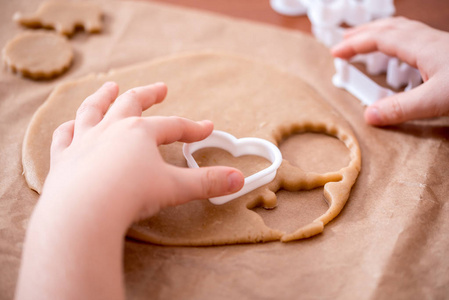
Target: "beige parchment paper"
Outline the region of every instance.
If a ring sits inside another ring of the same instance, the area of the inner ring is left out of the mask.
[[[444,299],[449,293],[449,209],[448,205],[449,179],[449,122],[447,118],[410,122],[404,125],[380,129],[366,126],[362,117],[363,107],[349,94],[332,86],[331,80],[334,70],[328,50],[310,37],[300,33],[197,11],[147,2],[107,2],[100,2],[105,12],[104,31],[100,34],[77,33],[71,40],[75,53],[74,65],[62,76],[50,81],[33,81],[18,77],[2,67],[0,77],[0,299],[12,299],[20,264],[20,256],[27,223],[38,196],[26,186],[21,167],[21,148],[23,136],[33,113],[45,100],[58,83],[93,73],[103,72],[171,54],[204,50],[218,50],[250,57],[276,65],[301,77],[311,85],[339,112],[347,119],[356,134],[362,150],[362,171],[341,214],[329,224],[323,234],[309,239],[287,244],[274,243],[213,247],[165,247],[126,240],[124,252],[124,266],[126,290],[129,299],[413,299]],[[258,211],[270,227],[287,229],[312,220],[327,209],[319,189],[306,192],[291,193],[282,191],[278,194],[279,207],[271,211]],[[32,12],[38,7],[40,1],[2,1],[0,12],[0,47],[24,30],[10,20],[15,11]],[[304,136],[284,144],[285,150],[296,160],[307,160],[306,151],[300,149],[295,157],[297,145],[309,143],[317,145],[318,169],[328,160],[339,159],[338,145],[331,145],[322,138]]]

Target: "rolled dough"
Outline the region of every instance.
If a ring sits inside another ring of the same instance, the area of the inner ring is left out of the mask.
[[[106,81],[116,81],[123,92],[133,87],[160,81],[165,81],[170,89],[166,100],[144,112],[144,116],[159,115],[177,115],[196,120],[209,119],[213,121],[216,129],[228,132],[238,138],[252,136],[266,139],[278,145],[286,137],[302,132],[317,132],[336,137],[347,146],[349,154],[349,164],[337,171],[322,174],[304,171],[293,163],[284,160],[274,181],[222,206],[214,206],[206,200],[197,200],[180,206],[167,208],[151,218],[138,222],[129,229],[128,236],[139,240],[166,245],[215,245],[280,240],[285,242],[312,236],[322,232],[325,225],[339,214],[348,199],[350,191],[358,176],[361,165],[361,155],[358,143],[349,125],[315,90],[299,78],[269,65],[233,55],[208,52],[175,56],[114,71],[107,74],[91,75],[81,79],[60,84],[35,114],[28,128],[23,145],[23,167],[27,182],[32,189],[40,192],[49,168],[49,150],[53,131],[60,124],[75,117],[75,112],[83,100]],[[329,207],[324,214],[309,224],[289,233],[267,227],[260,216],[250,209],[258,206],[272,208],[276,206],[276,192],[281,189],[293,191],[322,187]],[[166,162],[186,168],[180,142],[160,147],[160,151]],[[267,163],[262,160],[254,160],[253,170],[257,170],[257,164]]]

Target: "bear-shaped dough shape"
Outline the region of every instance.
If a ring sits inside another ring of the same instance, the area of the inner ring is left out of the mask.
[[[66,35],[71,35],[75,32],[76,28],[82,27],[86,32],[99,32],[102,28],[102,12],[100,7],[96,4],[82,1],[57,1],[52,0],[43,2],[35,13],[25,14],[18,12],[13,15],[13,20],[24,26],[31,27],[39,27],[55,29],[58,33]]]

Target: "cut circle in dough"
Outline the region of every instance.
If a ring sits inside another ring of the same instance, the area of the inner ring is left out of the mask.
[[[21,75],[35,79],[47,79],[59,75],[69,68],[73,59],[73,51],[71,46],[66,37],[51,32],[43,31],[27,31],[18,35],[8,42],[3,49],[2,54],[4,62],[12,71],[20,73]]]
[[[348,123],[311,87],[298,77],[269,65],[237,56],[209,52],[177,56],[113,71],[107,74],[93,75],[81,79],[60,84],[34,115],[26,134],[23,147],[23,159],[24,173],[30,187],[40,192],[49,167],[49,152],[52,133],[58,125],[75,117],[76,110],[84,99],[107,81],[117,81],[122,92],[134,87],[160,81],[165,81],[170,89],[166,100],[144,112],[144,116],[159,115],[176,115],[196,120],[208,119],[213,121],[216,129],[228,132],[236,137],[259,137],[278,145],[286,137],[296,133],[307,132],[325,133],[342,141],[349,150],[349,164],[337,171],[322,174],[304,171],[298,167],[284,160],[275,178],[272,182],[226,204],[217,207],[206,200],[196,200],[183,205],[164,209],[154,216],[136,223],[128,230],[128,236],[138,240],[167,245],[216,245],[273,241],[278,240],[285,242],[309,237],[321,233],[325,225],[339,214],[349,197],[351,189],[357,178],[361,167],[361,154],[357,140]],[[324,186],[324,197],[329,205],[328,210],[312,222],[291,233],[287,233],[267,227],[260,216],[251,209],[257,206],[272,208],[276,206],[276,192],[281,189],[289,191],[306,190]],[[159,147],[165,161],[177,166],[187,167],[179,143]]]

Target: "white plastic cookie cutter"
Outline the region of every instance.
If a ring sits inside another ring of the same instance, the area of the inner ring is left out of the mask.
[[[394,0],[270,0],[271,7],[278,13],[289,16],[294,16],[307,14],[312,26],[312,32],[316,38],[329,47],[337,43],[342,40],[343,32],[342,24],[346,24],[352,26],[358,25],[380,18],[391,16],[395,13]]]
[[[242,189],[235,193],[218,197],[210,198],[209,201],[216,205],[221,205],[250,192],[270,182],[275,178],[277,171],[281,164],[282,160],[282,155],[279,149],[272,143],[262,138],[249,137],[237,139],[232,135],[226,132],[214,130],[210,136],[201,141],[183,145],[183,153],[190,168],[199,168],[199,167],[192,154],[202,148],[219,148],[227,151],[235,157],[246,155],[254,155],[262,157],[273,163],[268,167],[256,173],[245,178],[244,185]]]
[[[391,16],[395,13],[394,0],[270,0],[271,7],[278,13],[290,16],[294,15],[307,14],[312,26],[312,31],[315,37],[328,47],[335,45],[343,39],[344,28],[340,27],[343,23],[352,26],[359,25],[377,19]],[[412,89],[422,82],[419,71],[405,63],[401,63],[397,59],[378,52],[355,56],[351,61],[365,63],[368,75],[378,75],[386,71],[386,80],[388,85],[397,89],[407,84],[405,91]],[[334,85],[345,89],[356,97],[365,105],[370,105],[382,98],[395,94],[391,89],[382,87],[368,77],[349,62],[336,58],[334,64],[337,72],[333,78]]]
[[[371,105],[379,99],[396,94],[391,89],[385,88],[379,85],[358,69],[349,62],[342,59],[336,58],[334,61],[336,72],[332,79],[333,84],[338,87],[345,89],[360,100],[365,105]],[[393,57],[388,56],[380,52],[370,53],[371,54],[357,55],[350,62],[360,62],[364,63],[368,74],[377,75],[386,72],[386,80],[388,85],[396,89],[406,85],[404,90],[407,91],[421,84],[422,80],[419,71],[403,62],[401,64],[398,59]]]

